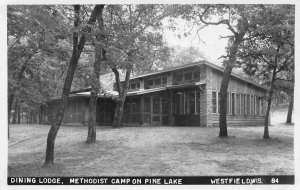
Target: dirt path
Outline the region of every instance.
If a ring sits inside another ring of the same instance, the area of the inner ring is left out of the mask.
[[[86,145],[87,128],[65,126],[61,127],[56,140],[55,157],[55,165],[51,168],[42,168],[45,154],[46,138],[50,126],[40,125],[12,125],[9,143],[8,176],[15,176],[110,176],[121,175],[125,176],[180,175],[255,175],[288,174],[294,174],[293,142],[294,126],[270,126],[270,140],[262,140],[263,127],[229,128],[229,138],[217,138],[218,128],[182,127],[132,127],[116,129],[106,128],[97,128],[97,143]]]

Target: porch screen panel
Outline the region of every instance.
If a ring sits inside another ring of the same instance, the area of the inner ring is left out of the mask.
[[[189,105],[190,103],[189,108],[190,108],[189,113],[191,114],[195,114],[195,91],[190,91],[189,94]]]
[[[76,112],[77,117],[75,118],[77,118],[77,122],[79,123],[83,122],[84,118],[83,111],[83,100],[78,100],[76,110],[77,114]]]
[[[133,123],[139,123],[140,121],[140,106],[141,108],[140,101],[140,97],[133,97],[131,101],[131,119]]]
[[[168,99],[163,99],[162,102],[162,114],[168,114],[168,108],[169,110],[168,104],[169,106],[168,101]]]
[[[180,94],[180,102],[179,107],[180,105],[179,109],[180,113],[178,114],[184,114],[184,94],[182,94],[184,93]]]
[[[124,105],[124,107],[123,111],[124,109],[122,116],[122,122],[129,123],[127,122],[131,122],[131,113],[130,115],[131,111],[130,109],[131,103],[131,99],[129,96],[127,100],[126,98]]]
[[[153,114],[160,114],[160,98],[154,97],[153,98]]]
[[[167,98],[163,98],[162,101],[162,124],[165,125],[169,124],[169,116],[168,118],[169,110],[169,105],[168,100]]]
[[[150,113],[151,110],[150,105],[150,97],[144,97],[144,112],[146,113]]]
[[[189,93],[188,92],[184,92],[184,96],[185,100],[184,99],[185,103],[184,101],[185,110],[184,108],[185,112],[184,114],[189,114]]]
[[[151,123],[150,115],[151,109],[151,104],[150,106],[151,100],[150,102],[150,97],[144,97],[144,123]]]
[[[199,114],[200,112],[200,92],[201,91],[197,90],[196,95],[196,113]]]

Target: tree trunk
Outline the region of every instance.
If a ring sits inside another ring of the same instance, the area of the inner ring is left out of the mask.
[[[225,65],[226,65],[223,73],[223,77],[221,82],[220,93],[220,109],[219,126],[220,130],[219,135],[219,137],[226,137],[228,136],[227,129],[227,118],[226,120],[227,114],[227,91],[231,73],[233,68],[236,61],[236,56],[239,44],[241,43],[243,38],[245,34],[245,31],[242,31],[241,33],[235,36],[235,39],[233,43],[230,48],[229,57],[229,58]]]
[[[95,56],[93,76],[92,80],[92,84],[91,97],[89,103],[89,117],[88,130],[88,134],[86,143],[91,143],[96,141],[96,119],[97,101],[98,95],[100,92],[100,81],[99,83],[100,73],[101,69],[102,49],[100,45],[102,38],[101,39],[104,26],[103,25],[103,18],[102,14],[103,14],[104,5],[101,5],[99,11],[99,12],[96,17],[98,22],[99,28],[101,35],[98,35],[96,39],[97,39],[97,42],[95,42]]]
[[[10,122],[10,117],[11,119],[10,115],[11,117],[11,112],[14,99],[14,95],[12,92],[9,96],[8,101],[8,125]]]
[[[13,117],[12,124],[16,124],[17,119],[17,115],[18,103],[18,99],[16,99],[14,107],[14,112]]]
[[[8,100],[8,125],[10,122],[11,111],[14,99],[14,93],[12,93],[14,92],[10,93]],[[29,61],[33,55],[33,53],[26,61],[22,66],[19,72],[18,73],[18,80],[19,82],[22,78],[24,72],[26,68],[26,66]],[[9,124],[8,127],[8,138],[10,137],[9,128]]]
[[[54,163],[54,144],[56,136],[60,126],[63,119],[64,113],[67,106],[68,98],[70,91],[72,83],[75,70],[81,53],[86,41],[85,35],[83,33],[78,44],[78,32],[74,30],[73,35],[73,51],[72,55],[67,72],[67,74],[65,80],[61,99],[60,103],[60,107],[57,112],[56,116],[50,129],[48,134],[47,141],[46,153],[45,162],[45,166],[50,165]],[[96,15],[98,14],[100,6],[96,4],[88,22],[88,25],[94,23],[96,19]],[[80,6],[78,5],[74,5],[75,18],[74,22],[74,26],[78,28],[79,18],[79,12]],[[90,27],[89,29],[88,33],[89,31],[90,33]]]
[[[273,96],[274,84],[276,77],[276,69],[277,65],[275,65],[273,71],[272,75],[271,84],[270,90],[267,98],[267,108],[265,117],[264,132],[263,138],[265,139],[269,139],[270,138],[269,136],[269,132],[268,128],[269,122],[270,112],[272,100]]]
[[[86,143],[91,143],[96,141],[96,118],[97,100],[97,94],[93,89],[91,92],[91,96],[89,102],[89,114],[88,131],[88,135]]]
[[[219,126],[220,130],[219,135],[219,137],[226,137],[228,136],[227,129],[227,121],[226,117],[227,113],[227,91],[230,78],[231,72],[233,68],[233,65],[229,64],[227,65],[226,66],[223,75],[223,76],[220,89],[220,111]]]
[[[21,118],[21,107],[22,106],[18,105],[18,110],[17,108],[18,112],[18,116],[17,123],[20,124]]]
[[[123,111],[123,110],[125,99],[121,98],[123,99],[119,99],[117,102],[117,105],[116,110],[114,115],[114,119],[113,126],[115,128],[117,128],[121,126],[121,122]]]
[[[118,91],[119,95],[119,99],[117,102],[117,106],[115,111],[114,118],[113,127],[116,128],[120,127],[122,118],[124,103],[126,98],[127,92],[129,85],[130,75],[132,68],[132,66],[129,66],[126,71],[126,73],[125,80],[123,84],[122,89],[120,87],[121,85],[119,77],[119,73],[118,73],[117,69],[114,68],[112,69],[115,75],[117,86]]]
[[[68,67],[67,74],[64,85],[62,95],[60,102],[60,108],[59,108],[54,121],[49,131],[47,139],[46,155],[45,160],[45,165],[53,164],[54,162],[54,144],[56,136],[62,121],[67,104],[68,98],[70,91],[74,74],[78,61],[79,57],[78,52],[78,32],[74,32],[73,35],[73,51],[71,59]],[[74,22],[74,26],[78,28],[79,18],[79,14],[80,6],[78,5],[74,5],[75,18]]]
[[[42,103],[39,108],[39,124],[43,123],[42,122]]]
[[[292,122],[292,116],[294,101],[294,91],[292,88],[290,95],[289,105],[287,117],[286,122],[286,124],[291,124]]]

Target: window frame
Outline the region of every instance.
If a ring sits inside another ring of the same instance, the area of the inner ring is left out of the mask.
[[[212,91],[212,112],[213,114],[217,114],[217,110],[218,108],[217,105],[218,107],[217,102],[217,92],[216,91]]]

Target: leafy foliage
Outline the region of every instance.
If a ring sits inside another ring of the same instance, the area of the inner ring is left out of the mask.
[[[294,6],[290,5],[265,5],[262,12],[259,13],[255,28],[248,31],[247,35],[250,40],[245,41],[240,47],[238,55],[242,67],[247,74],[259,77],[266,85],[270,86],[272,73],[273,73],[274,68],[278,78],[289,80],[292,80],[294,71]]]
[[[66,21],[63,16],[59,12],[59,7],[53,6],[17,5],[9,5],[8,9],[8,78],[9,94],[14,94],[20,101],[23,108],[27,108],[29,111],[37,108],[41,102],[45,102],[47,98],[56,95],[59,90],[59,81],[62,80],[63,74],[66,67],[66,60],[69,56],[66,45],[67,42],[66,37],[62,38],[62,33],[67,33]]]

